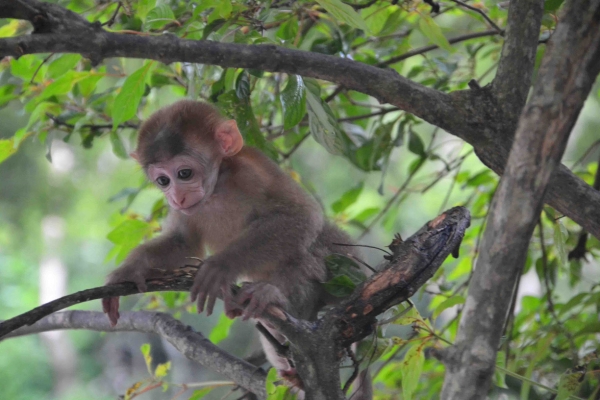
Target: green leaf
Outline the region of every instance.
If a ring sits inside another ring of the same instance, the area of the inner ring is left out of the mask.
[[[564,0],[546,0],[544,4],[544,10],[547,12],[552,12],[558,10],[559,7],[563,4]]]
[[[14,99],[18,98],[19,96],[14,90],[18,87],[15,85],[11,84],[8,84],[0,86],[0,107],[3,106],[7,103]]]
[[[376,361],[389,349],[393,346],[393,341],[389,338],[377,338],[374,340],[363,340],[358,343],[355,355],[357,359],[362,361],[360,364],[366,367]]]
[[[580,387],[582,378],[586,371],[576,371],[568,370],[563,374],[562,374],[559,380],[558,387],[558,393],[555,400],[567,400],[571,395],[575,395]]]
[[[116,258],[117,262],[123,261],[130,251],[141,243],[144,238],[151,235],[153,231],[151,225],[144,221],[136,219],[127,219],[110,232],[107,236],[108,239],[118,247]]]
[[[72,70],[82,58],[79,54],[65,54],[50,63],[47,70],[46,74],[49,78],[54,79],[58,78],[67,72]]]
[[[446,38],[443,34],[440,28],[436,23],[431,17],[427,15],[421,14],[421,17],[419,21],[419,30],[433,43],[439,47],[449,52],[454,52],[454,50]]]
[[[413,153],[421,157],[425,157],[425,146],[420,136],[411,130],[409,132],[409,138],[408,149]]]
[[[231,2],[231,0],[218,0],[215,5],[215,9],[219,15],[221,17],[225,19],[229,18],[233,9]]]
[[[157,365],[156,370],[155,368],[154,376],[157,378],[162,378],[166,376],[171,367],[171,363],[170,361],[165,363]]]
[[[235,91],[236,89],[236,95],[241,99],[249,99],[251,91],[250,84],[250,80],[248,72],[244,69],[238,76],[236,80]]]
[[[187,26],[186,31],[185,37],[186,39],[195,40],[199,40],[202,38],[202,34],[204,29],[204,25],[200,22],[194,21]]]
[[[250,103],[250,99],[240,99],[234,91],[229,91],[218,96],[217,104],[224,114],[229,116],[235,119],[247,145],[256,147],[262,151],[275,161],[278,155],[271,143],[266,140],[255,117],[254,112]]]
[[[303,79],[306,86],[306,100],[309,119],[309,128],[316,141],[324,147],[329,153],[337,155],[342,153],[344,132],[341,130],[333,113],[329,106],[320,98],[320,89],[317,82],[307,79]]]
[[[554,225],[554,243],[558,258],[562,266],[567,265],[568,261],[568,257],[566,247],[566,242],[568,235],[568,233],[561,221],[557,221]]]
[[[77,82],[79,89],[80,94],[84,97],[88,97],[95,91],[97,82],[103,77],[97,74],[91,74],[83,78]]]
[[[506,378],[506,374],[501,368],[505,369],[506,369],[506,353],[503,351],[498,351],[496,358],[496,366],[500,368],[495,369],[494,374],[494,380],[496,385],[504,389],[508,389],[505,379]]]
[[[0,27],[0,38],[6,38],[15,35],[18,29],[21,25],[21,21],[15,19]]]
[[[451,297],[442,302],[435,310],[432,316],[433,319],[435,319],[445,310],[456,305],[465,303],[465,299],[463,296],[457,295],[452,297]]]
[[[352,219],[362,223],[364,223],[371,218],[378,214],[381,210],[381,208],[377,207],[372,207],[365,209],[362,211],[356,216]]]
[[[364,171],[369,172],[375,170],[382,170],[388,157],[393,148],[392,137],[391,139],[393,123],[379,125],[370,139],[365,140],[361,137],[357,137],[347,149],[346,154],[355,165]],[[362,141],[364,142],[356,149],[355,141],[359,143]]]
[[[148,371],[152,376],[152,371],[151,366],[152,362],[152,358],[150,354],[151,348],[150,344],[146,343],[140,347],[140,350],[143,356]]]
[[[188,400],[198,400],[204,397],[214,389],[210,387],[209,387],[194,391],[192,395]]]
[[[128,154],[126,149],[119,135],[114,131],[113,130],[110,134],[110,140],[112,147],[113,153],[118,157],[122,159],[128,159]]]
[[[74,84],[86,77],[88,74],[84,72],[69,71],[56,80],[46,87],[38,97],[38,100],[48,98],[52,96],[57,96],[64,95],[70,92]]]
[[[4,162],[4,161],[16,152],[17,150],[14,145],[14,141],[11,137],[11,139],[0,139],[0,163]]]
[[[369,30],[365,22],[359,14],[350,6],[346,4],[339,0],[317,0],[317,4],[318,3],[332,16],[337,20],[345,23],[355,28],[360,29],[368,33]]]
[[[415,345],[408,350],[403,361],[400,366],[400,370],[402,375],[402,382],[403,400],[411,400],[412,396],[416,389],[421,375],[425,359],[424,357],[422,345]]]
[[[306,113],[306,93],[303,79],[298,75],[290,75],[286,86],[282,92],[280,98],[283,110],[284,122],[284,129],[289,129],[297,125],[303,118]]]
[[[485,170],[473,176],[468,179],[465,184],[467,186],[476,187],[490,183],[495,183],[495,178],[492,173],[488,170]]]
[[[129,76],[125,81],[119,93],[115,99],[112,110],[113,126],[113,131],[121,123],[126,121],[134,117],[144,93],[146,78],[153,63],[149,62]]]
[[[355,260],[342,254],[335,253],[326,257],[325,260],[326,267],[332,277],[343,276],[348,277],[356,286],[366,280],[366,277]]]
[[[162,4],[150,10],[147,14],[144,25],[144,30],[159,29],[168,23],[174,21],[175,17],[170,7],[166,4]]]
[[[348,276],[344,275],[339,276],[335,277],[327,282],[323,283],[323,285],[327,292],[332,295],[338,297],[346,297],[353,293],[356,286]]]
[[[277,384],[280,380],[277,370],[275,368],[271,368],[268,372],[266,383],[267,400],[283,400],[287,398],[289,388],[285,385]]]
[[[148,222],[136,219],[127,219],[110,232],[107,237],[112,243],[120,245],[127,245],[133,243],[138,244],[150,231]]]
[[[233,319],[229,319],[225,314],[221,314],[218,322],[212,330],[209,336],[209,340],[213,343],[216,344],[220,342],[225,339],[229,335],[230,329],[234,321]]]
[[[289,19],[282,24],[277,31],[276,36],[283,40],[290,40],[295,38],[297,34],[298,28],[298,21],[296,17],[294,17]]]
[[[137,9],[136,14],[141,20],[145,21],[146,17],[150,10],[151,10],[155,7],[156,1],[157,0],[139,0],[137,3]]]
[[[363,189],[363,183],[359,183],[358,185],[344,193],[337,201],[332,204],[332,209],[334,213],[338,214],[346,210],[350,206],[356,202],[361,193]]]
[[[209,35],[214,32],[218,30],[222,27],[227,23],[227,21],[223,19],[216,19],[207,24],[204,28],[202,36],[202,40],[204,40],[208,39]]]
[[[11,70],[12,75],[13,75],[27,81],[31,80],[35,71],[37,68],[37,63],[35,66],[33,62],[35,60],[35,56],[23,56],[18,59],[13,58],[10,60]]]

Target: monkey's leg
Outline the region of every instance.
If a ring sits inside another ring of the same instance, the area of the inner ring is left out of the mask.
[[[267,359],[278,372],[281,377],[291,384],[290,385],[296,388],[301,389],[303,386],[302,382],[295,369],[287,358],[279,354],[278,353],[276,348],[266,336],[261,331],[260,340]],[[284,336],[274,329],[268,326],[268,322],[260,320],[257,320],[268,332],[276,341],[282,344],[287,340]]]

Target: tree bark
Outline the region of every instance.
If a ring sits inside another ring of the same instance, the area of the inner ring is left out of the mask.
[[[539,72],[539,76],[530,101],[522,113],[505,172],[493,201],[482,243],[482,250],[470,285],[467,299],[460,322],[456,344],[445,351],[439,353],[447,368],[442,395],[443,400],[465,400],[486,398],[494,370],[497,350],[514,288],[525,262],[529,241],[539,217],[547,184],[563,153],[570,133],[600,70],[600,1],[572,0],[566,5],[558,26],[550,42]]]
[[[383,103],[389,103],[453,134],[473,145],[482,162],[499,174],[503,173],[514,133],[516,116],[528,91],[535,53],[540,1],[534,0],[513,2],[507,34],[507,44],[499,65],[498,78],[491,87],[446,94],[408,80],[392,70],[366,65],[349,59],[267,45],[245,45],[178,39],[175,35],[143,36],[112,33],[103,30],[100,24],[93,24],[58,5],[31,0],[0,0],[0,18],[22,18],[30,20],[34,26],[36,34],[0,39],[0,57],[40,53],[79,53],[97,63],[108,57],[122,57],[152,59],[167,63],[178,61],[281,72],[323,79],[372,96]],[[600,194],[561,165],[552,175],[545,201],[600,239]]]

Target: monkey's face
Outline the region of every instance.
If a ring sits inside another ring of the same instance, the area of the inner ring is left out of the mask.
[[[205,159],[188,155],[178,155],[166,161],[163,161],[150,165],[147,170],[148,177],[164,192],[170,206],[174,209],[180,211],[186,215],[190,215],[197,211],[199,206],[212,194],[218,175],[219,164],[219,159]]]

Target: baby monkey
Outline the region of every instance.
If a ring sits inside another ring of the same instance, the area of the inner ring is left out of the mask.
[[[170,207],[161,235],[135,248],[120,267],[108,275],[107,284],[133,281],[141,292],[146,291],[145,280],[159,277],[165,272],[189,264],[189,256],[204,259],[191,289],[191,301],[197,301],[198,312],[205,310],[209,316],[219,295],[224,299],[225,311],[229,317],[260,318],[267,307],[274,305],[299,318],[314,320],[319,309],[335,300],[319,285],[329,277],[323,260],[331,253],[348,253],[350,249],[333,243],[350,243],[349,237],[326,220],[318,203],[272,161],[256,149],[244,146],[243,139],[235,121],[224,118],[215,107],[206,103],[184,100],[156,112],[141,126],[136,150],[132,154],[152,181],[163,191]],[[293,377],[294,371],[285,359],[278,357],[269,342],[260,335],[268,359],[283,375]],[[103,298],[103,309],[113,326],[118,322],[119,297]],[[230,290],[234,283],[244,283],[234,296]],[[285,340],[280,334],[270,329],[278,340]],[[204,260],[206,247],[213,254]]]

